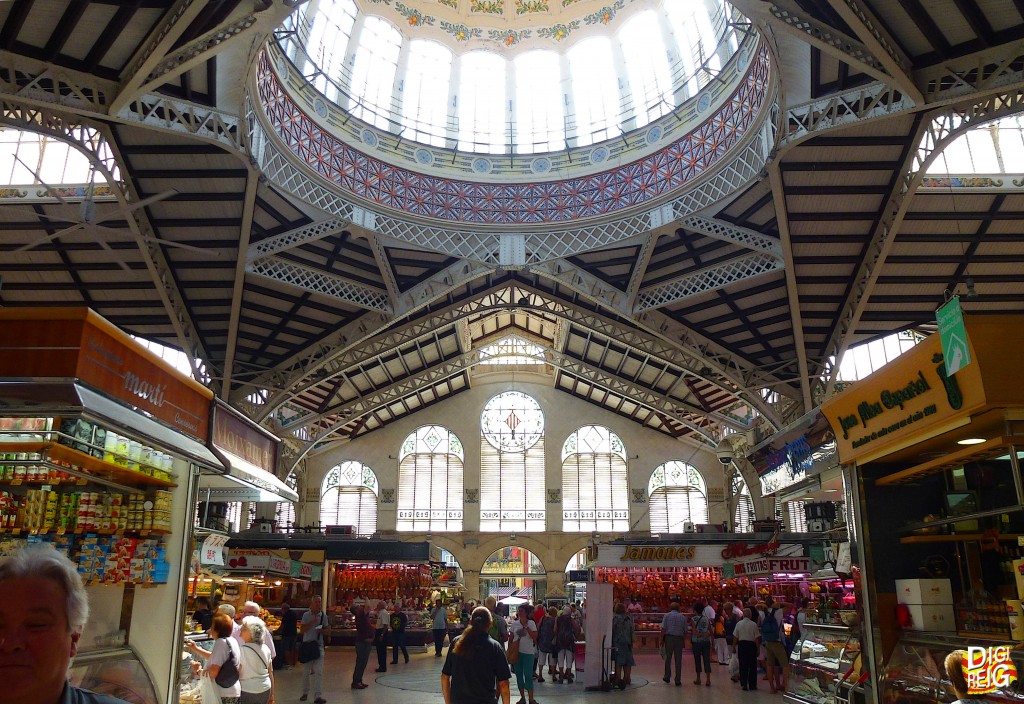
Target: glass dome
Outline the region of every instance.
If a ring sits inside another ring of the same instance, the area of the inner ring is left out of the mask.
[[[311,0],[291,16],[276,38],[282,51],[312,86],[345,113],[377,129],[423,145],[466,153],[495,154],[528,154],[563,151],[615,139],[679,109],[716,78],[740,45],[734,27],[746,23],[725,0],[664,0],[654,3],[617,0],[410,0]]]

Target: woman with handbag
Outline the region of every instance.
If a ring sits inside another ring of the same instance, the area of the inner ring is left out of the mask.
[[[274,684],[272,660],[270,650],[264,643],[265,623],[256,616],[247,616],[242,620],[240,632],[242,643],[240,650],[241,655],[240,680],[241,689],[240,704],[274,704]]]
[[[534,660],[537,651],[536,646],[538,631],[536,624],[531,617],[532,608],[526,603],[518,605],[517,618],[510,627],[510,642],[508,650],[508,658],[513,667],[521,697],[516,704],[526,704],[527,696],[529,704],[538,704],[534,698],[533,680]]]
[[[231,637],[234,625],[232,619],[224,613],[216,613],[209,633],[216,638],[212,651],[206,660],[206,668],[195,674],[210,677],[213,681],[222,704],[239,704],[241,691],[239,676],[239,667],[241,656],[238,643]],[[190,642],[189,647],[190,651],[202,655],[206,653]],[[192,667],[198,667],[200,663],[196,662]]]

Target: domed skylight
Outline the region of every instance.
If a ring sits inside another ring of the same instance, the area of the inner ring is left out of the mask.
[[[713,80],[738,47],[733,23],[741,20],[724,0],[665,0],[657,5],[626,0],[609,3],[590,0],[408,0],[312,0],[292,16],[277,40],[307,80],[342,110],[372,126],[407,140],[460,152],[525,154],[572,149],[619,137],[677,109]]]

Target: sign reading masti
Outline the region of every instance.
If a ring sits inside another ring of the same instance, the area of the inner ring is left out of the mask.
[[[209,434],[210,401],[214,398],[212,392],[179,372],[93,311],[83,308],[58,308],[52,309],[18,308],[0,310],[3,339],[0,343],[0,377],[27,378],[76,378],[110,397],[140,409],[190,437],[206,442]]]

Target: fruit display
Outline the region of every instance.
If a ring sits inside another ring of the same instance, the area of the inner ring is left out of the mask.
[[[428,567],[415,565],[336,565],[334,574],[335,604],[346,604],[358,597],[369,599],[393,599],[397,597],[403,600],[411,599],[429,598],[431,586],[433,581]]]
[[[701,598],[723,601],[749,597],[752,592],[750,583],[746,578],[724,579],[718,567],[687,567],[678,568],[597,568],[596,581],[613,584],[614,599],[621,602],[637,596],[645,609],[668,610],[671,600],[679,600],[684,604],[690,604]]]

